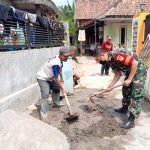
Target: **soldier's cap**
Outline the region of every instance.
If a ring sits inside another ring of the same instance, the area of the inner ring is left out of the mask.
[[[62,55],[69,56],[70,55],[70,51],[69,47],[65,46],[64,46],[60,48],[59,53],[60,54],[64,54]]]

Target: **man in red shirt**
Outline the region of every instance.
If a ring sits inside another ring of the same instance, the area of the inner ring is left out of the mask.
[[[104,49],[105,52],[109,52],[113,50],[113,45],[111,41],[112,40],[111,36],[107,36],[106,41],[103,42],[101,48]]]
[[[104,51],[109,53],[110,52],[113,50],[113,45],[111,41],[112,37],[111,39],[111,36],[107,36],[106,41],[103,42],[101,47]],[[101,70],[101,74],[102,76],[105,70],[105,74],[108,75],[109,75],[109,68],[110,68],[108,63],[104,63],[106,64],[102,64]]]

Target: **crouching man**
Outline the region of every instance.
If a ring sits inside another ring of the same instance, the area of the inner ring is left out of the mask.
[[[144,101],[144,88],[146,77],[147,72],[147,68],[144,62],[140,59],[139,59],[137,55],[129,51],[125,50],[122,50],[118,51],[113,51],[108,54],[103,51],[100,52],[96,57],[96,61],[97,61],[103,64],[106,62],[110,64],[110,66],[115,72],[114,78],[113,79],[109,85],[108,84],[107,90],[110,91],[115,84],[120,78],[123,73],[125,76],[124,82],[123,83],[122,92],[123,96],[122,103],[122,107],[118,109],[114,109],[115,112],[121,113],[125,113],[129,112],[129,116],[127,122],[125,122],[122,124],[121,125],[122,128],[128,129],[134,127],[134,121],[137,116],[139,116],[139,115],[141,111],[141,107]]]
[[[55,106],[61,106],[60,99],[60,88],[62,92],[63,95],[65,92],[65,91],[62,85],[62,81],[61,83],[62,79],[63,81],[61,73],[62,71],[62,62],[66,62],[70,54],[70,52],[69,48],[64,46],[65,47],[61,47],[59,51],[59,55],[57,55],[53,57],[49,58],[49,59],[40,69],[37,74],[37,81],[39,85],[41,93],[41,108],[40,113],[43,118],[46,118],[47,114],[49,110],[49,104],[48,99],[50,90],[52,90],[52,99]],[[60,75],[60,79],[59,77]]]

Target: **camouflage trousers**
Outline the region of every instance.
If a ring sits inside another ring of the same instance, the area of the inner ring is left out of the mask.
[[[129,112],[135,115],[136,118],[140,113],[141,111],[141,107],[144,101],[145,91],[145,82],[147,73],[147,69],[143,69],[141,73],[142,74],[137,74],[133,79],[131,83],[128,87],[124,86],[123,85],[122,92],[123,96],[122,103],[123,107],[129,110]],[[127,76],[126,75],[125,80],[129,77]]]

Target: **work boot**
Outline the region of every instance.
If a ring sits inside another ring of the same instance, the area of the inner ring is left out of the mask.
[[[78,85],[78,82],[76,81],[74,81],[74,86]]]
[[[128,108],[122,107],[121,108],[115,109],[114,110],[115,112],[122,113],[127,113],[128,112]]]
[[[64,96],[60,96],[60,101],[62,101],[65,97]]]
[[[135,117],[131,112],[127,122],[120,125],[121,128],[128,129],[132,128],[136,125],[134,123]]]
[[[54,106],[59,107],[63,106],[63,105],[60,101],[60,93],[52,93],[52,98],[54,105]]]
[[[48,113],[50,109],[49,103],[47,99],[46,100],[44,99],[41,100],[41,105],[40,114],[42,118],[46,118]]]

